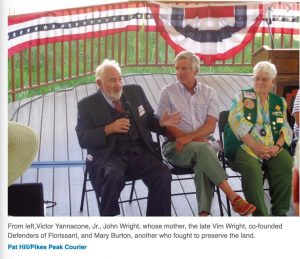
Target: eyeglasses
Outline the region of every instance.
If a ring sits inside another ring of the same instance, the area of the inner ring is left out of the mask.
[[[123,84],[123,79],[121,78],[112,78],[108,80],[108,83],[112,85],[114,85],[118,83],[119,84]]]
[[[253,81],[256,82],[261,81],[265,83],[271,80],[271,78],[265,78],[253,77]]]

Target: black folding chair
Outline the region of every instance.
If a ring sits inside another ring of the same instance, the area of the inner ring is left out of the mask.
[[[178,181],[181,183],[182,181],[189,180],[194,180],[194,173],[192,169],[190,168],[186,168],[180,167],[173,165],[167,161],[167,159],[163,157],[163,160],[170,170],[172,175],[177,176],[176,178],[172,177],[172,181]],[[218,202],[220,213],[221,216],[225,216],[224,215],[223,209],[221,196],[220,194],[220,190],[218,186],[214,186],[214,192],[213,190],[214,195],[215,193],[217,194]],[[176,193],[172,193],[171,196],[176,196],[185,195],[196,194],[196,191],[188,192],[183,191],[183,192]],[[158,142],[161,147],[161,142],[159,138],[158,137]],[[182,176],[186,176],[187,177],[182,177]]]
[[[160,137],[157,133],[155,142],[157,151],[158,151],[161,156],[162,161],[170,168],[172,174],[178,176],[187,175],[187,177],[183,178],[173,178],[172,181],[181,181],[194,179],[192,169],[188,169],[184,168],[176,167],[167,162],[162,156],[161,149],[161,144]],[[131,185],[131,188],[129,198],[126,200],[119,201],[119,203],[131,203],[134,201],[142,200],[143,199],[147,199],[147,197],[133,198],[133,194],[135,189],[135,182],[140,179],[138,179],[128,178],[130,177],[126,178],[126,185]],[[90,181],[87,168],[86,170],[85,168],[84,176],[82,192],[81,198],[80,211],[83,211],[84,202],[86,193],[91,191],[95,191],[93,188],[87,189],[87,182],[89,182]],[[215,186],[214,193],[217,193],[219,207],[220,211],[220,215],[222,216],[224,215],[222,206],[222,202],[219,188]],[[191,192],[187,192],[173,193],[170,195],[173,196],[195,194],[195,191]],[[98,195],[95,192],[98,210],[99,210],[99,215],[101,214],[100,212],[100,208],[101,202]]]
[[[142,200],[143,199],[147,199],[147,197],[133,198],[133,196],[135,188],[135,181],[140,179],[136,178],[134,178],[126,177],[125,181],[125,185],[131,185],[131,188],[129,198],[125,200],[121,200],[120,199],[119,204],[124,203],[131,203],[134,201]],[[84,176],[82,192],[81,198],[80,209],[81,213],[83,210],[84,202],[86,194],[87,193],[95,190],[91,187],[92,188],[87,189],[87,183],[90,181],[87,168],[86,170],[85,168]],[[101,203],[99,196],[96,192],[95,192],[98,210],[99,211],[99,215],[101,215],[100,211]]]
[[[80,209],[81,213],[83,210],[84,202],[86,194],[87,193],[93,191],[95,192],[98,210],[99,211],[99,215],[101,215],[100,209],[101,205],[101,199],[94,189],[93,187],[87,189],[87,183],[90,182],[89,174],[87,168],[87,166],[84,173],[83,187],[82,190]],[[126,203],[132,203],[133,201],[137,201],[145,199],[147,199],[147,197],[146,197],[133,198],[133,196],[135,188],[135,182],[141,178],[135,177],[135,178],[128,176],[126,176],[125,181],[125,185],[127,186],[131,186],[130,194],[128,199],[123,200],[119,200],[119,204]],[[156,135],[156,139],[154,143],[159,154],[161,154],[160,149],[159,135],[157,133]]]

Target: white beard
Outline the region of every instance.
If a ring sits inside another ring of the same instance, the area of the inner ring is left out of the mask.
[[[111,95],[111,99],[114,101],[116,101],[120,99],[122,94],[123,90],[118,91],[120,92],[113,92]]]

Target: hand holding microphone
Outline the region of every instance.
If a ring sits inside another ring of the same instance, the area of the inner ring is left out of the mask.
[[[124,110],[123,117],[129,119],[130,119],[131,115],[130,108],[130,103],[127,101],[125,101],[124,104]]]
[[[118,133],[129,133],[130,125],[130,118],[129,103],[127,102],[125,102],[124,106],[124,110],[122,113],[123,108],[120,101],[119,100],[118,109],[120,109],[119,114],[120,114],[119,118],[115,120],[115,121],[105,126],[105,135],[107,136],[111,134]],[[117,111],[117,106],[115,103],[115,105]]]
[[[130,103],[127,101],[125,101],[124,106],[124,112],[121,114],[121,118],[117,119],[113,122],[105,127],[105,134],[106,136],[114,133],[121,133],[126,134],[127,132],[132,139],[133,139],[133,135],[130,129],[131,119],[132,121],[132,116],[130,110]]]
[[[107,136],[114,133],[128,133],[130,126],[130,120],[126,118],[120,118],[109,124],[105,126],[104,131],[105,129],[105,135]]]

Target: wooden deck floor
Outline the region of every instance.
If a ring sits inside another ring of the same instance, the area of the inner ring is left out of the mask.
[[[96,92],[96,84],[86,84],[66,91],[52,92],[40,97],[35,97],[11,103],[8,107],[9,113],[8,117],[15,121],[31,126],[40,136],[40,147],[35,162],[47,162],[84,161],[85,153],[79,146],[75,131],[77,108],[77,102],[84,97]],[[29,168],[17,182],[27,183],[32,182],[43,182],[45,200],[55,201],[58,205],[47,210],[47,216],[99,216],[94,193],[88,193],[83,212],[79,212],[84,168],[82,167],[46,167]],[[251,87],[251,75],[219,75],[203,74],[197,78],[216,89],[218,94],[220,111],[229,109],[234,94],[239,90]],[[138,74],[123,76],[126,84],[134,83],[142,86],[152,106],[156,109],[160,90],[166,85],[175,81],[177,76],[168,74]],[[197,205],[195,195],[172,196],[172,215],[177,216],[192,216],[197,215]],[[129,216],[145,215],[146,207],[146,199],[131,204],[125,203],[121,205],[122,215]],[[172,193],[195,190],[194,182],[192,180],[181,182],[176,181],[172,182]],[[138,180],[135,190],[135,197],[147,196],[147,190],[143,183]],[[212,209],[212,216],[219,216],[219,210],[216,198],[214,198]],[[234,188],[240,189],[240,180],[229,180]],[[122,192],[121,199],[126,199],[129,194],[129,185]],[[265,200],[269,202],[268,193]],[[222,193],[224,204],[225,199]]]

